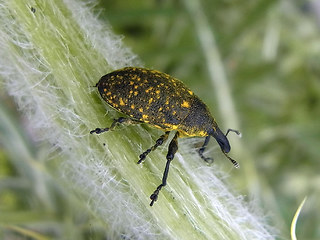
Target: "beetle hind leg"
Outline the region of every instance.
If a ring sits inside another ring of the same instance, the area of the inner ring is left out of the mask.
[[[159,146],[163,144],[167,139],[169,135],[170,131],[166,131],[168,132],[165,132],[165,134],[161,135],[160,138],[156,140],[156,144],[150,148],[148,149],[139,156],[139,162],[138,160],[137,164],[140,164],[146,157],[150,152],[154,150]]]
[[[174,157],[174,156],[178,149],[178,143],[177,139],[179,135],[179,132],[176,132],[175,136],[174,136],[169,145],[168,152],[166,158],[167,160],[165,169],[163,175],[162,182],[151,195],[150,198],[152,200],[150,204],[150,206],[153,206],[154,202],[157,201],[159,192],[166,184],[169,171],[170,164]]]

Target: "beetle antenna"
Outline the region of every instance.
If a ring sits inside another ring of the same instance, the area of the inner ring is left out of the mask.
[[[237,136],[238,134],[240,138],[241,136],[242,135],[240,131],[232,129],[228,129],[225,135],[226,136],[227,136],[229,132],[233,132],[237,134]]]
[[[230,157],[231,156],[226,155],[228,154],[226,153],[223,151],[222,151],[227,158],[231,161],[235,168],[240,168],[240,166],[238,162]]]

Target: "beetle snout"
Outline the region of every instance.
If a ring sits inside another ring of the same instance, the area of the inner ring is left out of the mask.
[[[221,150],[226,153],[230,152],[231,147],[230,146],[229,142],[225,134],[218,128],[215,129],[217,130],[213,132],[212,135],[216,140],[220,146]]]

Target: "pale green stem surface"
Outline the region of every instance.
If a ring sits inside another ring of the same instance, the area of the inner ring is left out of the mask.
[[[176,156],[171,167],[167,185],[161,192],[158,200],[153,207],[149,206],[149,196],[160,183],[165,164],[165,155],[167,146],[151,153],[144,164],[136,165],[139,154],[149,147],[162,133],[145,126],[121,126],[116,130],[98,136],[89,134],[89,131],[97,127],[108,127],[114,117],[119,116],[116,112],[103,104],[94,86],[101,76],[114,69],[129,65],[138,65],[135,56],[121,45],[121,40],[111,32],[109,28],[102,26],[81,2],[69,0],[38,0],[32,1],[12,0],[1,2],[1,46],[1,74],[5,80],[5,85],[9,93],[14,96],[22,111],[29,118],[34,131],[39,140],[50,142],[54,150],[65,159],[59,174],[65,177],[66,188],[72,188],[77,190],[94,213],[110,230],[106,235],[116,238],[124,237],[142,239],[273,239],[264,222],[252,214],[240,198],[232,195],[218,176],[223,176],[215,166],[206,166],[195,153],[184,153],[192,145],[180,144],[180,152]]]

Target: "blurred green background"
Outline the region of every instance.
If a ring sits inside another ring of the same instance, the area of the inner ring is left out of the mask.
[[[246,148],[253,157],[252,175],[241,177],[241,173],[235,176],[231,173],[228,181],[237,183],[235,191],[250,198],[250,193],[258,191],[249,187],[254,186],[258,188],[260,205],[272,226],[279,230],[279,239],[289,239],[289,230],[294,213],[305,196],[307,200],[297,224],[297,239],[320,239],[320,149],[320,31],[320,1],[258,0],[224,0],[218,1],[202,0],[201,4],[214,34],[232,92],[234,103],[241,122],[241,130]],[[19,113],[13,101],[1,86],[0,99],[0,114],[7,116],[7,121],[0,121],[0,221],[10,224],[27,223],[39,228],[50,229],[53,236],[61,234],[72,239],[102,239],[104,229],[101,223],[94,221],[89,213],[77,211],[80,203],[66,193],[46,174],[39,174],[37,162],[48,155],[48,147],[44,144],[35,144],[32,140],[32,135],[28,130],[27,120]],[[146,67],[166,72],[180,79],[208,104],[218,122],[222,122],[217,109],[217,101],[210,81],[207,67],[192,20],[182,1],[154,0],[138,0],[136,1],[100,1],[93,9],[102,21],[108,22],[116,33],[124,36],[124,43],[137,54]],[[17,142],[25,147],[25,152],[15,152],[10,143]],[[21,166],[19,158],[27,158],[29,165]],[[246,163],[245,159],[237,159],[243,167]],[[258,175],[258,183],[249,185],[250,179],[256,181]],[[39,180],[45,190],[39,192]],[[12,239],[22,239],[13,233]],[[47,239],[43,236],[36,236],[40,239]],[[46,166],[53,169],[58,166]]]

